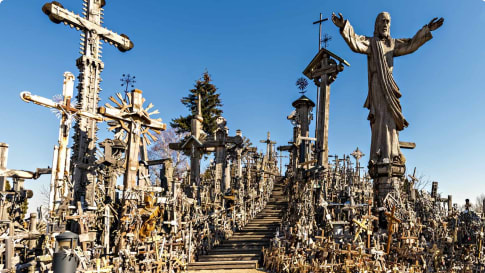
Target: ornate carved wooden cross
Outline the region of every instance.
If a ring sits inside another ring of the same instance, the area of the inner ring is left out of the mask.
[[[372,233],[373,221],[375,221],[379,219],[379,218],[373,215],[372,214],[371,207],[372,209],[372,200],[369,199],[368,202],[368,213],[363,218],[367,220],[367,230],[366,228],[367,234],[367,248],[369,248],[370,250],[371,244],[371,237]]]
[[[158,110],[148,113],[153,104],[151,104],[146,108],[142,107],[145,100],[142,96],[142,90],[134,89],[128,97],[130,103],[126,104],[123,99],[120,105],[118,102],[118,107],[100,107],[98,112],[106,118],[116,121],[118,124],[111,127],[113,129],[119,128],[124,130],[127,134],[126,168],[124,178],[124,191],[128,191],[132,189],[137,185],[137,181],[139,169],[139,165],[140,147],[145,147],[149,141],[148,137],[155,141],[158,139],[148,130],[153,130],[156,134],[166,129],[166,124],[162,123],[160,119],[154,119],[150,118],[150,114],[157,114]]]
[[[123,52],[127,51],[133,48],[133,44],[127,36],[123,34],[120,35],[112,31],[101,26],[105,0],[83,0],[83,13],[83,17],[63,8],[61,4],[55,1],[45,4],[42,9],[45,14],[49,16],[50,20],[55,23],[63,23],[82,31],[81,38],[81,57],[77,59],[76,64],[80,71],[79,78],[77,101],[80,109],[89,113],[95,114],[97,110],[99,101],[98,94],[101,89],[99,86],[101,80],[100,74],[104,67],[101,57],[101,40],[113,45]],[[74,164],[74,170],[73,179],[75,190],[75,201],[81,200],[84,196],[88,207],[94,204],[94,194],[89,191],[94,191],[95,174],[87,168],[95,162],[97,124],[95,120],[81,116],[79,120],[76,122],[72,160]]]

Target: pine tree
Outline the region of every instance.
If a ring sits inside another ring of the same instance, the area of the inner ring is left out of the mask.
[[[171,127],[175,129],[178,134],[192,131],[191,130],[191,120],[196,113],[197,115],[197,104],[198,94],[202,95],[201,96],[202,115],[203,119],[202,128],[205,133],[211,135],[217,128],[216,120],[223,112],[220,108],[222,104],[219,98],[220,94],[216,93],[218,89],[211,82],[211,78],[207,70],[203,75],[201,79],[197,80],[193,89],[189,90],[189,96],[181,98],[181,102],[190,110],[191,114],[187,116],[181,116],[175,119],[170,123]]]

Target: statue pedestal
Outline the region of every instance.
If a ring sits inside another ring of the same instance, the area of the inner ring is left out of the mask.
[[[373,178],[374,184],[374,196],[376,203],[374,204],[379,207],[383,205],[383,201],[390,192],[396,191],[399,189],[400,179],[404,176],[406,169],[405,164],[391,163],[369,164],[368,168],[369,170],[369,175]]]

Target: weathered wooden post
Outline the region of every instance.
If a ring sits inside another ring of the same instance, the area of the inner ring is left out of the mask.
[[[349,66],[348,62],[323,47],[313,59],[303,72],[303,74],[311,80],[320,88],[320,92],[318,102],[316,132],[316,141],[317,165],[327,167],[328,165],[328,140],[329,116],[330,86],[336,78],[339,72],[343,71],[345,65]]]
[[[7,168],[8,152],[9,145],[6,143],[0,143],[0,169],[5,169]],[[5,191],[6,189],[6,181],[4,176],[0,176],[0,191]]]

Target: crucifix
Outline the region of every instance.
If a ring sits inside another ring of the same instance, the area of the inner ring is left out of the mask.
[[[316,136],[316,154],[317,165],[319,166],[328,167],[328,134],[329,112],[330,85],[336,78],[339,72],[343,71],[345,65],[349,66],[349,63],[335,54],[324,48],[322,48],[313,59],[303,72],[303,74],[315,83],[320,89],[317,100]]]
[[[388,254],[390,253],[390,249],[392,238],[393,232],[394,234],[393,224],[396,223],[401,223],[401,220],[396,217],[395,214],[395,206],[393,206],[391,212],[392,213],[386,212],[385,213],[386,217],[387,215],[388,221],[388,238],[387,242],[386,253]]]
[[[123,34],[120,35],[101,26],[105,0],[83,0],[83,17],[72,12],[66,9],[59,3],[55,1],[45,4],[42,9],[52,22],[59,24],[61,22],[82,31],[81,38],[81,56],[77,59],[76,64],[80,72],[78,78],[79,79],[77,100],[79,109],[92,114],[96,113],[99,99],[98,94],[101,89],[99,86],[101,80],[100,74],[104,67],[104,63],[101,60],[101,40],[115,46],[122,52],[128,51],[133,48],[133,44],[127,36]],[[90,192],[94,190],[95,173],[87,168],[93,165],[96,160],[95,153],[96,149],[97,131],[97,124],[95,120],[81,116],[75,125],[75,130],[72,160],[74,169],[73,178],[75,196],[74,201],[85,201],[88,208],[92,207],[94,203],[94,193]]]
[[[68,185],[70,170],[70,162],[69,155],[71,149],[67,148],[69,137],[69,132],[71,127],[71,123],[74,115],[78,117],[83,117],[96,121],[102,121],[101,117],[95,114],[74,108],[71,104],[71,100],[73,95],[74,75],[69,72],[64,72],[63,93],[63,98],[62,102],[56,102],[49,99],[34,95],[27,91],[21,92],[20,96],[22,100],[28,103],[29,102],[49,108],[58,109],[60,117],[58,145],[54,147],[53,166],[51,177],[49,199],[49,211],[57,210],[63,199],[67,198],[70,192]]]

